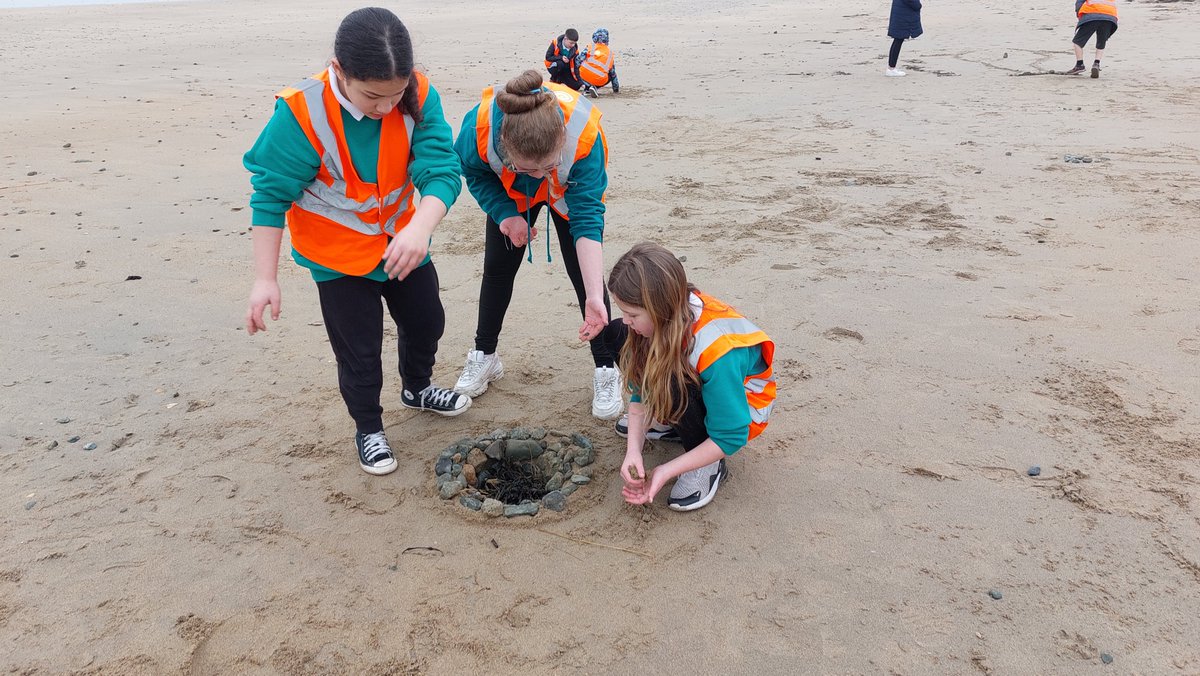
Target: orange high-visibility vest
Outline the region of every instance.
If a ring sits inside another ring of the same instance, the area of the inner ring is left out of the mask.
[[[561,48],[558,39],[556,38],[551,40],[550,46],[554,51],[554,56],[557,61],[561,63],[561,55],[562,57]],[[551,66],[554,62],[550,60],[544,60],[545,67],[549,70]]]
[[[586,82],[596,87],[603,87],[609,83],[609,73],[612,69],[614,60],[613,54],[609,46],[602,43],[597,43],[589,50],[587,59],[582,63],[579,69],[579,76]]]
[[[1117,9],[1115,0],[1087,0],[1079,9],[1077,16],[1081,18],[1084,14],[1103,14],[1111,16],[1115,19],[1117,18]]]
[[[597,140],[604,145],[606,165],[608,152],[606,140],[600,124],[601,112],[590,100],[564,85],[549,83],[542,87],[554,95],[563,115],[565,130],[564,152],[559,165],[547,174],[533,197],[513,188],[517,174],[506,166],[496,145],[492,122],[495,91],[503,91],[503,85],[484,89],[476,120],[476,139],[479,156],[497,175],[519,211],[525,212],[542,203],[548,203],[553,210],[569,221],[569,214],[565,197],[566,185],[573,163],[590,155]]]
[[[728,305],[708,295],[698,292],[694,294],[704,305],[699,319],[692,325],[693,343],[689,356],[689,361],[699,374],[731,350],[739,347],[761,346],[763,361],[767,364],[764,371],[746,376],[744,383],[751,420],[748,439],[756,438],[767,426],[776,396],[776,383],[773,372],[774,343],[763,331]]]
[[[359,176],[351,160],[339,102],[334,94],[328,69],[279,92],[276,97],[284,99],[321,160],[316,177],[286,214],[293,246],[302,256],[332,270],[354,276],[365,275],[378,267],[390,238],[407,225],[415,211],[413,203],[414,188],[408,172],[414,120],[398,106],[382,119],[377,183],[366,183]],[[414,72],[418,87],[418,104],[423,107],[430,85],[422,74]]]

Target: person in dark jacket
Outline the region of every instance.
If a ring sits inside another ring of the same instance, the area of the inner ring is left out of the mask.
[[[888,36],[894,39],[889,52],[888,65],[884,75],[891,77],[900,77],[905,76],[906,72],[897,68],[898,59],[902,44],[904,40],[919,37],[923,32],[920,17],[922,5],[920,0],[892,0],[888,32]]]
[[[583,82],[579,79],[576,62],[579,52],[578,42],[579,38],[577,30],[569,27],[564,33],[551,41],[546,52],[544,63],[549,74],[551,82],[563,84],[579,92]]]
[[[1091,78],[1098,78],[1100,74],[1100,63],[1107,40],[1118,29],[1118,20],[1115,0],[1075,0],[1075,11],[1078,19],[1076,33],[1072,41],[1077,63],[1067,74],[1073,75],[1085,72],[1083,49],[1092,35],[1096,35],[1095,52],[1095,59],[1091,69]]]

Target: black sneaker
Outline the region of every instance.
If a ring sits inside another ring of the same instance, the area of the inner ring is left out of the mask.
[[[682,443],[680,437],[672,426],[655,424],[648,428],[645,435],[646,439],[653,440],[658,440],[676,443]],[[617,434],[623,438],[628,438],[628,414],[624,414],[615,425],[615,430]]]
[[[415,395],[410,391],[405,389],[402,394],[402,404],[408,408],[430,411],[449,417],[457,416],[466,411],[470,406],[472,402],[471,398],[451,390],[431,385]]]
[[[719,486],[728,476],[725,460],[721,459],[715,463],[684,473],[678,477],[672,488],[668,502],[668,508],[678,511],[689,511],[701,508],[711,502]]]
[[[1065,72],[1065,74],[1070,75],[1074,75],[1082,73],[1086,70],[1085,66],[1082,64],[1076,64],[1072,69]]]
[[[355,440],[361,467],[365,472],[374,475],[383,475],[394,471],[398,466],[383,430],[370,434],[356,433]]]
[[[1100,64],[1096,63],[1092,65],[1090,76],[1094,79],[1099,78],[1101,69]]]

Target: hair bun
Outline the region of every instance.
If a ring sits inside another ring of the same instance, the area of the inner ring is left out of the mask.
[[[526,113],[537,108],[546,102],[552,94],[543,90],[543,77],[536,71],[531,69],[512,79],[506,84],[503,92],[497,94],[496,101],[498,106],[506,115]]]

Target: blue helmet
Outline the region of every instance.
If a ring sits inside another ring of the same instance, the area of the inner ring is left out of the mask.
[[[592,35],[592,41],[595,43],[608,44],[609,40],[609,33],[607,29],[603,28],[598,28]]]

